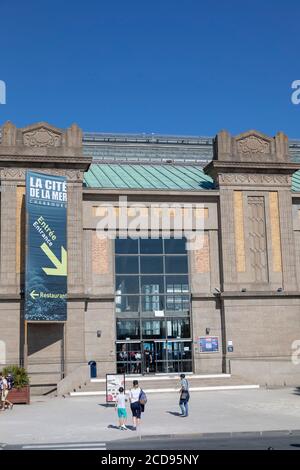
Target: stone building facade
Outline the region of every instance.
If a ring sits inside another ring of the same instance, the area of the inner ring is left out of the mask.
[[[203,169],[199,161],[186,163],[174,160],[159,162],[121,162],[117,165],[93,160],[86,146],[82,149],[82,133],[76,124],[64,131],[43,122],[19,129],[9,122],[2,126],[0,150],[1,207],[0,228],[0,364],[23,363],[30,371],[32,387],[47,390],[91,360],[97,361],[98,375],[119,371],[143,373],[146,367],[144,352],[148,349],[152,357],[150,373],[169,373],[173,372],[210,373],[228,372],[273,385],[298,384],[300,366],[292,358],[296,342],[300,337],[300,197],[292,188],[292,179],[300,165],[291,161],[288,138],[280,132],[273,138],[253,130],[234,137],[222,130],[213,140],[212,159]],[[26,323],[24,319],[24,271],[26,252],[25,176],[28,169],[68,177],[68,317],[65,323]],[[157,249],[140,241],[129,255],[125,244],[97,237],[97,224],[107,204],[117,209],[120,195],[126,196],[129,202],[147,207],[153,204],[202,204],[204,223],[204,242],[202,248],[185,252],[182,247],[162,241]],[[218,339],[218,348],[211,352],[202,350],[203,344],[211,337]],[[135,262],[139,267],[137,272],[129,272]],[[143,143],[136,145],[143,149]]]

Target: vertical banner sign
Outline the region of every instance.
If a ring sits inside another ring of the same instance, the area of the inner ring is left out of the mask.
[[[26,180],[26,203],[27,235],[25,295],[25,321],[65,321],[67,317],[67,198],[67,185],[66,178],[27,171]]]

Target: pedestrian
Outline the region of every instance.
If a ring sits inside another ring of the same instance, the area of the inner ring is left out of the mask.
[[[142,405],[140,402],[140,396],[142,391],[137,380],[133,380],[133,388],[130,390],[129,395],[130,405],[132,414],[133,422],[133,430],[137,430],[137,426],[141,425],[140,424],[141,419]]]
[[[0,411],[4,411],[4,404],[2,400],[3,394],[3,376],[1,371],[0,373]]]
[[[138,374],[142,373],[141,372],[141,354],[139,351],[135,353],[135,358],[136,362],[135,366],[135,370],[134,372]]]
[[[126,402],[126,396],[125,391],[123,387],[120,387],[118,396],[117,396],[115,409],[116,409],[118,413],[119,425],[119,429],[122,430],[127,430],[126,424],[125,424],[127,419]]]
[[[1,396],[2,408],[4,410],[9,407],[11,410],[13,407],[13,405],[7,398],[9,392],[9,388],[7,378],[4,377],[2,373],[0,373],[1,392]]]
[[[181,416],[183,417],[187,417],[189,409],[188,404],[190,398],[189,389],[189,384],[187,379],[185,378],[185,374],[181,374],[180,376],[181,380],[181,386],[179,391],[180,395],[179,404],[181,411]]]
[[[147,373],[149,373],[152,366],[153,359],[152,356],[151,351],[147,347],[144,351],[144,361],[146,372]]]

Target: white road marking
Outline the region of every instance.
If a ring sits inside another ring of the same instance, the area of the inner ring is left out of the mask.
[[[154,376],[141,376],[137,374],[135,375],[126,375],[126,381],[133,379],[138,379],[140,382],[145,381],[149,381],[172,380],[180,380],[180,376],[179,375],[169,376],[171,375],[158,374]],[[186,374],[186,378],[190,379],[188,380],[199,379],[222,378],[230,378],[232,374],[212,374],[190,375]],[[89,380],[92,383],[105,383],[107,379],[103,378],[93,378]]]
[[[252,385],[243,385],[213,386],[191,387],[188,389],[191,391],[217,391],[236,390],[240,390],[259,389],[261,386],[254,384]],[[105,396],[107,392],[103,391],[89,391],[85,392],[71,392],[70,395],[72,397],[97,396]],[[144,389],[146,393],[162,393],[179,392],[179,386],[175,388],[153,389]]]
[[[26,445],[22,446],[22,449],[26,450],[33,449],[62,449],[69,450],[73,449],[84,450],[88,450],[92,449],[99,450],[105,450],[106,448],[106,444],[104,443],[74,443],[72,444],[44,444],[30,445]]]

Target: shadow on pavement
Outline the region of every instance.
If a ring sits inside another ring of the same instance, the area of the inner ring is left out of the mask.
[[[174,416],[181,416],[181,413],[177,412],[169,411],[167,411],[165,412]]]
[[[110,429],[113,429],[120,430],[119,427],[120,426],[110,424],[109,426],[108,424],[108,428]],[[127,429],[133,431],[136,429],[134,427],[130,425],[126,425]]]

